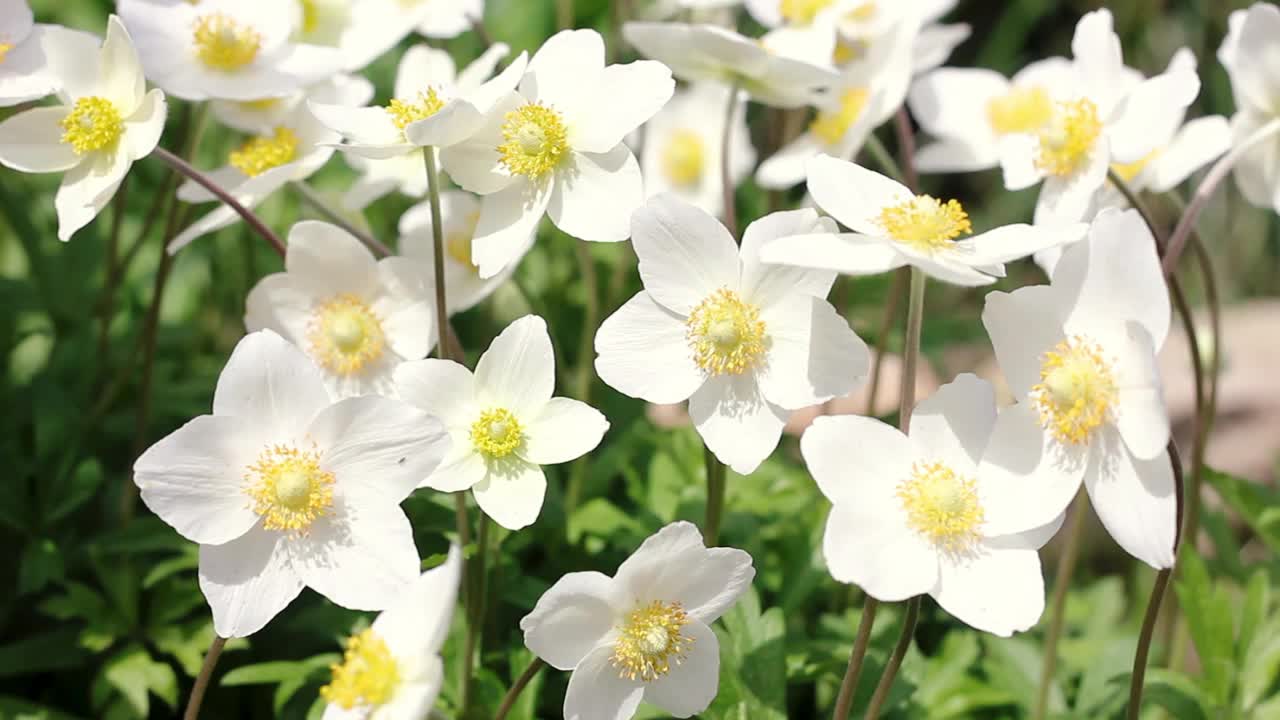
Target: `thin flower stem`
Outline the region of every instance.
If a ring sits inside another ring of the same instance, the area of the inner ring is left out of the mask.
[[[730,85],[721,138],[721,147],[720,170],[723,199],[723,217],[725,225],[734,238],[738,238],[735,188],[732,177],[732,162],[731,153],[732,131],[741,93],[740,88],[736,85]]]
[[[868,595],[865,599],[857,632],[847,668],[840,688],[836,704],[832,716],[832,720],[845,720],[849,715],[853,698],[857,688],[858,681],[866,653],[879,601]]]
[[[916,596],[907,601],[903,628],[893,652],[871,699],[865,716],[866,720],[874,720],[878,718],[888,697],[898,670],[912,641],[921,603],[921,596]]]
[[[707,495],[705,517],[703,532],[705,542],[708,547],[714,546],[718,541],[722,520],[725,499],[726,467],[714,454],[709,447],[704,447],[704,457],[707,480]]]
[[[487,608],[487,563],[488,559],[491,521],[480,511],[478,518],[477,548],[471,571],[475,602],[468,602],[467,610],[471,614],[468,621],[464,652],[465,657],[470,658],[468,662],[468,674],[475,673],[474,659],[482,655],[483,633]],[[472,698],[469,694],[460,717],[467,717],[466,711],[470,710]]]
[[[211,180],[208,176],[196,169],[186,161],[163,148],[157,147],[153,153],[183,175],[200,185],[237,213],[252,229],[265,239],[282,258],[286,255],[285,245],[275,233],[252,211],[246,208],[223,188]]]
[[[112,202],[113,206],[112,222],[105,249],[106,261],[106,272],[102,297],[99,305],[100,323],[97,350],[97,358],[101,369],[105,370],[109,347],[109,332],[114,310],[115,295],[121,273],[120,236],[124,218],[126,214],[130,175],[125,175]]]
[[[495,715],[493,720],[504,720],[526,687],[546,665],[540,658],[535,657],[517,679],[504,697]]]
[[[299,195],[306,205],[322,216],[327,221],[339,227],[362,242],[373,252],[381,257],[387,257],[393,254],[391,249],[371,235],[357,228],[329,206],[317,192],[303,181],[293,181],[289,184]]]
[[[476,34],[477,38],[486,50],[494,44],[492,36],[489,32],[482,13],[480,15],[468,17],[472,31]]]
[[[876,135],[869,133],[866,143],[866,147],[876,162],[880,169],[895,179],[901,181],[905,180],[903,173],[897,162]]]
[[[459,674],[461,717],[465,717],[470,704],[472,683],[472,673],[474,646],[470,641],[471,609],[476,601],[475,588],[472,582],[473,563],[466,560],[464,554],[462,574],[463,599],[466,610],[465,615],[468,625]],[[471,533],[466,500],[466,490],[453,493],[455,501],[455,518],[460,547],[465,548],[471,544]]]
[[[1065,605],[1067,593],[1078,559],[1084,518],[1087,513],[1089,505],[1087,493],[1083,489],[1078,492],[1071,514],[1071,521],[1065,532],[1063,549],[1058,563],[1050,608],[1050,622],[1045,641],[1039,687],[1032,716],[1033,720],[1042,720],[1046,716],[1057,658],[1057,648],[1065,622]]]
[[[876,342],[875,354],[871,365],[866,410],[863,414],[869,417],[875,417],[876,402],[881,381],[884,357],[887,352],[888,341],[894,321],[897,315],[900,298],[907,292],[910,270],[904,267],[895,271],[891,285],[888,290]]]
[[[197,720],[212,675],[227,639],[216,635],[206,654],[201,668],[196,678],[182,720]]]
[[[428,188],[429,203],[432,222],[434,279],[437,345],[439,357],[461,363],[464,359],[460,353],[455,354],[449,339],[449,326],[444,258],[444,231],[440,197],[439,178],[434,147],[425,147],[423,152]]]
[[[900,386],[899,427],[905,433],[909,430],[911,414],[915,404],[915,383],[920,352],[924,303],[927,277],[921,270],[913,266],[910,270],[910,283],[908,313],[904,345],[903,372]]]
[[[589,403],[592,389],[594,348],[594,339],[600,320],[600,290],[596,265],[589,246],[583,241],[571,239],[574,244],[583,282],[585,298],[583,329],[576,359],[574,382],[574,396],[582,402]],[[565,500],[566,514],[571,514],[577,507],[580,501],[588,470],[588,457],[584,455],[570,464]]]
[[[575,20],[574,0],[557,0],[556,9],[557,27],[562,30],[572,28]]]
[[[914,162],[915,146],[915,140],[910,121],[905,105],[895,113],[895,130],[897,135],[901,160],[902,174],[904,182],[912,193],[919,193],[919,181]]]

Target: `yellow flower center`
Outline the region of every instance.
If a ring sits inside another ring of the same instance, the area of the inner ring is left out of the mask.
[[[316,0],[300,0],[302,15],[302,30],[304,34],[310,34],[316,31],[319,25],[319,21],[320,11]]]
[[[891,238],[927,253],[932,253],[950,246],[955,238],[971,232],[972,228],[967,214],[960,203],[954,199],[944,202],[927,195],[918,195],[899,204],[882,209],[879,221]]]
[[[75,153],[80,154],[113,148],[123,133],[124,125],[119,111],[111,101],[98,96],[77,98],[71,112],[60,122],[64,131],[60,141],[72,146]]]
[[[320,689],[320,696],[332,704],[349,711],[357,707],[369,709],[378,708],[391,700],[401,681],[399,666],[383,639],[371,628],[350,637],[347,642],[342,665],[335,664],[331,666],[332,676],[331,682]]]
[[[863,88],[849,88],[841,96],[839,106],[831,109],[820,111],[810,125],[810,131],[828,145],[835,145],[842,140],[850,127],[862,114],[868,98],[868,91]]]
[[[381,322],[368,304],[351,294],[339,294],[316,308],[308,332],[312,355],[318,363],[330,371],[342,375],[353,375],[381,357],[384,351],[385,339]]]
[[[502,163],[512,173],[535,179],[541,178],[558,167],[568,155],[567,131],[561,115],[555,110],[539,103],[529,103],[507,113],[502,128],[502,134],[505,142],[497,148]]]
[[[1050,121],[1053,116],[1054,106],[1048,93],[1042,87],[1028,87],[1026,88],[1012,88],[1008,93],[991,99],[987,105],[987,116],[990,126],[996,134],[1032,133],[1039,130]]]
[[[0,42],[0,64],[2,64],[5,60],[9,51],[10,51],[14,48],[14,44]]]
[[[834,65],[842,65],[860,59],[865,56],[867,49],[867,42],[862,39],[849,39],[842,35],[838,37],[832,59]]]
[[[278,97],[270,97],[253,100],[241,101],[238,104],[244,109],[260,112],[270,110],[280,105],[283,99]]]
[[[1064,176],[1073,173],[1084,164],[1102,131],[1103,126],[1098,116],[1096,105],[1088,99],[1059,103],[1055,109],[1050,120],[1039,131],[1039,154],[1035,161],[1036,167],[1051,175]]]
[[[1131,182],[1154,160],[1161,154],[1161,148],[1156,148],[1141,158],[1131,163],[1112,163],[1111,170],[1123,180],[1127,183]]]
[[[683,634],[682,630],[689,621],[689,617],[679,602],[665,603],[658,600],[638,607],[627,614],[625,622],[618,628],[619,635],[615,642],[611,664],[619,670],[620,677],[630,680],[652,681],[669,673],[673,664],[678,665],[683,661],[693,643],[693,639]]]
[[[411,123],[429,118],[441,110],[444,106],[444,101],[439,97],[436,89],[432,87],[424,92],[419,92],[416,101],[407,103],[398,99],[392,99],[385,110],[391,116],[396,127],[402,130]]]
[[[1118,388],[1110,363],[1103,357],[1101,348],[1081,337],[1073,337],[1059,343],[1042,357],[1040,376],[1041,382],[1033,387],[1031,397],[1039,412],[1041,424],[1063,444],[1081,444],[1089,439],[1093,431],[1110,418],[1112,408],[1117,401]]]
[[[913,463],[911,475],[898,485],[897,495],[907,516],[907,525],[940,550],[949,553],[962,553],[971,549],[982,537],[980,527],[984,521],[984,511],[979,498],[975,480],[958,474],[944,463]]]
[[[813,22],[817,14],[833,4],[835,0],[780,0],[779,9],[780,14],[787,22],[795,24],[807,24]]]
[[[261,35],[254,29],[221,12],[215,12],[199,18],[194,25],[194,42],[197,58],[210,68],[222,71],[234,71],[253,62],[261,48]]]
[[[702,178],[705,162],[705,144],[700,133],[690,129],[682,129],[672,132],[661,152],[660,165],[665,176],[672,185],[680,187],[696,186]]]
[[[299,140],[296,134],[288,128],[282,126],[276,128],[272,136],[255,136],[229,155],[229,164],[251,177],[256,176],[266,171],[292,162],[296,157]]]
[[[520,447],[524,439],[524,432],[521,424],[514,414],[505,408],[498,407],[485,410],[473,423],[471,429],[471,437],[474,448],[489,459],[500,459],[509,455]]]
[[[711,375],[740,374],[758,365],[764,357],[767,343],[765,323],[759,319],[759,309],[754,305],[744,302],[737,293],[726,288],[721,288],[710,295],[691,311],[686,323],[686,337],[698,366]]]
[[[452,231],[447,233],[445,239],[445,250],[450,257],[459,264],[468,269],[474,274],[478,272],[478,266],[473,262],[472,251],[472,244],[479,218],[479,212],[474,212],[469,214],[464,222]]]
[[[260,454],[256,462],[248,468],[245,478],[248,484],[246,490],[253,503],[252,509],[263,518],[263,528],[270,530],[279,530],[299,533],[304,532],[318,518],[327,515],[332,505],[333,474],[321,469],[317,451],[302,451],[289,445],[267,446]]]

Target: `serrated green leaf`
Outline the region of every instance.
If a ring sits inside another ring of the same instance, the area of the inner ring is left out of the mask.
[[[118,690],[140,717],[147,717],[150,705],[149,698],[153,693],[172,709],[177,706],[177,678],[171,667],[165,663],[154,661],[142,646],[133,645],[125,648],[106,661],[102,674],[109,684]]]
[[[1280,621],[1273,621],[1265,626],[1258,634],[1242,664],[1239,677],[1239,704],[1246,710],[1250,710],[1259,703],[1273,686],[1280,671]]]

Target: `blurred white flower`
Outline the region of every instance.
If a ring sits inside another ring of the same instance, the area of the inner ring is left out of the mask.
[[[436,37],[452,37],[472,26],[467,13],[474,12],[474,17],[479,18],[483,0],[296,0],[298,16],[293,38],[296,42],[339,49],[343,69],[350,72],[359,71],[397,45],[418,27],[438,29],[437,33],[423,32]]]
[[[834,231],[833,223],[809,209],[771,214],[747,226],[740,249],[725,228],[710,215],[667,194],[651,200],[633,216],[633,243],[645,288],[602,323],[595,339],[597,373],[606,384],[629,396],[666,404],[689,400],[689,414],[708,448],[723,462],[743,475],[752,472],[774,451],[791,410],[822,403],[848,392],[866,378],[870,355],[864,343],[825,299],[836,277],[832,272],[763,265],[758,256],[761,246],[782,236]]]
[[[539,600],[533,611],[521,620],[526,646],[553,668],[572,671],[563,707],[565,720],[628,720],[644,700],[681,719],[705,711],[719,690],[719,643],[709,625],[731,608],[756,575],[750,554],[734,548],[706,548],[698,528],[687,522],[675,522],[649,537],[618,569],[613,578],[595,571],[564,574]]]
[[[147,507],[186,538],[199,544],[199,584],[212,609],[215,632],[222,637],[243,637],[260,630],[308,585],[342,607],[379,611],[391,605],[418,575],[419,560],[409,521],[399,506],[421,477],[432,472],[448,449],[449,438],[438,421],[401,402],[371,395],[332,403],[318,368],[302,352],[271,331],[259,331],[242,338],[219,377],[211,415],[199,416],[148,449],[134,464],[134,480]]]
[[[163,130],[167,109],[164,93],[157,89],[148,92],[138,57],[125,26],[113,14],[108,21],[107,35],[100,49],[72,32],[45,37],[47,47],[57,46],[55,52],[75,71],[65,74],[56,105],[38,107],[18,113],[0,124],[0,163],[14,170],[32,173],[65,173],[54,200],[59,222],[58,236],[63,242],[94,219],[114,195],[134,161],[150,154],[158,143]]]
[[[1230,31],[1217,55],[1230,77],[1238,112],[1230,119],[1234,144],[1242,147],[1247,140],[1254,142],[1238,159],[1234,167],[1234,176],[1241,191],[1252,204],[1280,212],[1280,51],[1280,9],[1268,2],[1257,2],[1248,9],[1233,12],[1230,17]]]
[[[373,84],[361,75],[338,74],[306,88],[300,89],[284,96],[245,101],[209,100],[209,108],[219,123],[248,134],[271,134],[276,127],[284,123],[297,112],[300,106],[305,106],[308,97],[315,95],[344,98],[351,102],[358,98],[368,99],[374,96]]]
[[[554,354],[544,319],[527,315],[505,328],[480,358],[474,374],[456,362],[434,359],[403,363],[394,373],[399,396],[442,420],[454,441],[449,457],[432,473],[420,476],[420,485],[445,492],[459,492],[471,489],[480,508],[498,524],[513,531],[530,525],[540,513],[547,483],[540,465],[566,463],[596,448],[610,424],[600,412],[580,401],[553,396],[555,381]]]
[[[69,76],[72,70],[79,71],[76,61],[94,53],[100,44],[99,39],[93,35],[55,25],[35,24],[32,12],[26,0],[9,0],[0,7],[0,108],[42,98],[63,88],[63,78]]]

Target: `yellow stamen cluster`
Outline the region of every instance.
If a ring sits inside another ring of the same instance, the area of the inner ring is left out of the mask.
[[[827,145],[834,145],[840,142],[853,124],[862,114],[868,98],[868,91],[864,88],[849,88],[841,95],[838,107],[820,111],[810,125],[810,131]]]
[[[497,149],[502,163],[511,173],[535,179],[539,179],[556,169],[567,158],[569,150],[567,129],[559,112],[540,103],[529,103],[507,113],[501,130],[504,141]]]
[[[416,101],[407,103],[398,99],[392,99],[385,109],[392,118],[394,125],[401,130],[412,123],[429,118],[441,110],[444,106],[444,101],[440,98],[436,89],[432,87],[423,92],[419,92]]]
[[[358,297],[350,294],[339,294],[316,307],[308,331],[312,357],[321,365],[331,372],[341,375],[353,375],[381,357],[385,348],[385,337],[381,322],[370,306]]]
[[[1118,388],[1111,364],[1104,358],[1101,347],[1079,336],[1074,336],[1059,343],[1042,357],[1040,374],[1041,382],[1033,387],[1031,397],[1038,410],[1041,424],[1063,444],[1080,444],[1088,441],[1094,430],[1109,420],[1113,408],[1117,400]]]
[[[940,550],[948,553],[959,554],[971,550],[981,539],[981,526],[985,519],[975,480],[958,474],[944,463],[914,463],[910,477],[898,484],[897,495],[907,516],[907,525]]]
[[[317,519],[329,513],[332,503],[333,474],[321,469],[319,452],[305,451],[287,445],[273,445],[265,448],[253,465],[249,466],[246,473],[246,492],[253,502],[252,510],[263,518],[264,529],[303,533]]]
[[[689,187],[698,185],[704,172],[706,150],[702,135],[694,130],[685,128],[672,132],[666,140],[660,155],[660,165],[664,175],[671,184],[678,187]]]
[[[950,246],[955,238],[970,233],[972,229],[968,216],[960,203],[954,199],[944,202],[927,195],[918,195],[899,204],[882,209],[879,222],[891,238],[914,247],[918,250],[929,253],[944,249]]]
[[[765,323],[759,318],[759,309],[754,305],[744,302],[737,293],[726,288],[721,288],[707,297],[692,310],[686,322],[686,338],[693,352],[695,364],[711,375],[740,374],[757,366],[764,357],[767,343]]]
[[[658,600],[636,608],[627,614],[625,623],[618,628],[620,634],[615,642],[611,664],[619,670],[620,677],[630,680],[652,681],[668,674],[673,664],[678,665],[682,663],[693,643],[693,639],[683,634],[682,630],[689,622],[689,617],[679,602],[665,603]]]
[[[1049,174],[1059,176],[1069,175],[1083,166],[1102,132],[1103,126],[1094,103],[1086,98],[1057,104],[1051,119],[1039,131],[1039,152],[1035,162],[1036,167]]]
[[[1141,158],[1131,163],[1112,163],[1111,170],[1123,180],[1127,183],[1132,182],[1137,176],[1141,174],[1146,167],[1160,155],[1162,149],[1158,148],[1153,150]]]
[[[215,12],[198,18],[193,28],[196,57],[208,67],[220,71],[232,71],[237,70],[253,62],[261,49],[261,35],[254,29],[221,12]]]
[[[119,111],[111,101],[101,97],[93,96],[77,98],[71,112],[60,122],[63,129],[62,142],[71,145],[76,154],[113,149],[124,131],[124,124]]]
[[[320,695],[328,702],[349,711],[357,707],[371,709],[380,707],[392,699],[401,681],[400,668],[383,640],[371,628],[348,638],[342,664],[331,665],[332,677],[331,682],[320,689]]]
[[[835,0],[780,0],[779,11],[784,20],[793,24],[808,24],[813,22],[817,14],[833,4]]]
[[[272,136],[259,136],[253,137],[229,155],[229,164],[251,177],[291,162],[296,158],[300,138],[290,129],[282,126],[276,128]]]
[[[474,448],[489,459],[502,459],[517,450],[524,441],[523,427],[515,415],[505,408],[498,407],[485,410],[473,423],[471,429],[471,437]]]
[[[1052,119],[1054,110],[1053,103],[1048,93],[1042,87],[1013,88],[1007,93],[989,100],[986,108],[988,121],[993,131],[999,135],[1037,132]]]

